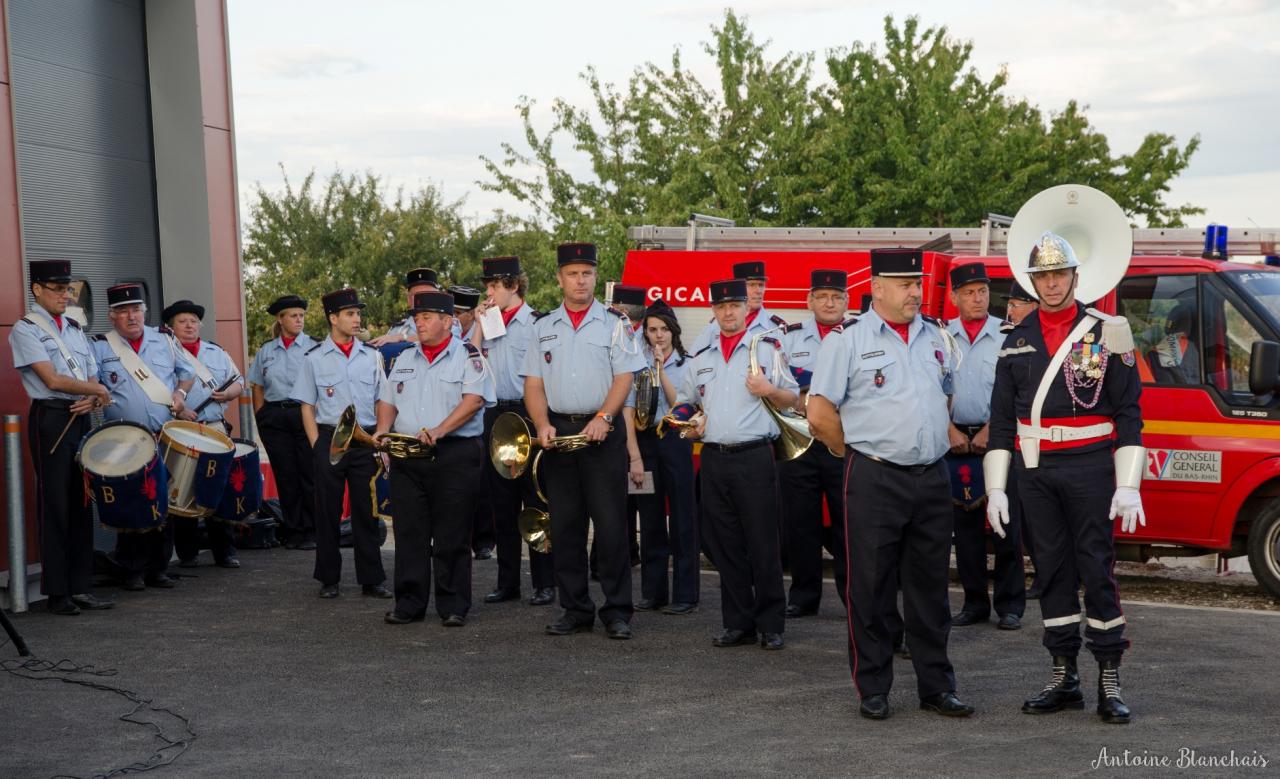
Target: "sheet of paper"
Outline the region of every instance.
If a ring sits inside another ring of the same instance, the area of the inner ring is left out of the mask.
[[[642,484],[637,487],[628,477],[628,494],[653,494],[655,491],[653,477],[653,473],[649,471],[644,471]]]
[[[489,339],[493,339],[506,335],[506,328],[502,316],[502,312],[495,306],[486,310],[484,314],[480,316],[480,322],[484,338]]]

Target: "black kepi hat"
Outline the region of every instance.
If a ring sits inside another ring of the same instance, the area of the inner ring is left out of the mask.
[[[308,306],[308,302],[299,296],[291,294],[282,296],[273,301],[266,311],[273,316],[283,311],[292,308],[300,308],[305,311]]]
[[[591,243],[561,243],[557,247],[557,266],[579,263],[598,265],[596,246]]]
[[[450,292],[420,292],[414,295],[411,313],[432,312],[453,315],[456,305],[454,296]]]
[[[711,282],[710,287],[710,300],[713,305],[718,303],[740,301],[745,302],[748,298],[746,279],[730,279]]]
[[[477,306],[481,296],[480,292],[473,288],[462,286],[455,286],[448,289],[448,293],[453,296],[455,310],[466,311],[474,310]]]
[[[843,292],[847,291],[847,274],[843,271],[831,269],[816,269],[811,272],[811,290],[826,289],[831,289]]]
[[[502,256],[498,257],[486,258],[482,260],[482,280],[486,281],[501,278],[507,276],[519,276],[521,272],[520,258],[516,256]]]
[[[162,310],[161,321],[168,322],[177,315],[183,313],[187,313],[194,314],[198,319],[203,320],[205,308],[189,300],[184,299],[174,302]]]
[[[137,283],[126,283],[117,285],[108,288],[107,293],[108,307],[111,308],[122,305],[139,304],[145,303],[142,285]]]
[[[69,260],[45,260],[43,261],[31,261],[28,263],[30,282],[68,283],[71,281],[71,265]]]
[[[438,287],[439,285],[437,272],[430,268],[416,268],[406,272],[405,283],[405,288],[411,288],[418,285],[427,284]]]
[[[950,272],[951,290],[956,290],[967,284],[978,282],[990,284],[990,279],[982,262],[971,262],[953,267]]]
[[[617,304],[645,307],[646,303],[646,290],[642,287],[631,285],[616,284],[613,288],[613,292],[612,303]]]
[[[919,249],[896,248],[886,248],[884,249],[871,249],[870,254],[871,275],[875,276],[896,277],[917,277],[923,275],[923,254]]]
[[[1002,296],[1005,300],[1017,300],[1027,302],[1038,302],[1035,296],[1028,292],[1015,280],[1009,292]]]
[[[357,290],[350,288],[346,288],[325,294],[322,298],[323,306],[326,314],[334,314],[348,308],[364,309],[366,304],[359,301]]]
[[[733,279],[766,281],[767,277],[765,274],[765,265],[763,261],[750,261],[733,264]]]

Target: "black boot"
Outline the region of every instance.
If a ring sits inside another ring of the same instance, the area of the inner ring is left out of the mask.
[[[1130,719],[1130,710],[1121,697],[1118,671],[1120,663],[1118,659],[1099,661],[1098,701],[1097,712],[1103,722],[1115,724],[1127,724]]]
[[[1053,656],[1053,677],[1051,683],[1034,697],[1025,701],[1021,712],[1031,714],[1044,714],[1053,713],[1066,709],[1082,709],[1084,705],[1075,657]]]

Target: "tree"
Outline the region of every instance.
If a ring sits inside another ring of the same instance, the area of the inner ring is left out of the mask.
[[[913,16],[899,28],[889,16],[884,23],[884,51],[859,43],[826,53],[827,83],[811,87],[813,54],[787,54],[771,60],[740,17],[729,10],[703,49],[718,64],[719,84],[707,87],[683,66],[679,49],[666,69],[650,62],[634,70],[624,91],[604,82],[591,66],[582,74],[593,98],[588,108],[555,99],[551,128],[541,134],[532,121],[533,100],[522,98],[518,105],[528,151],[503,143],[501,159],[482,158],[492,178],[480,187],[507,193],[533,209],[532,223],[559,239],[594,240],[605,247],[604,276],[618,278],[628,225],[683,224],[694,210],[733,218],[741,225],[892,226],[975,224],[989,211],[1011,213],[1043,187],[1071,181],[1092,185],[1110,194],[1130,216],[1154,225],[1175,226],[1202,209],[1165,203],[1169,182],[1185,168],[1200,139],[1193,137],[1183,148],[1168,134],[1150,133],[1133,153],[1112,157],[1106,137],[1091,126],[1075,101],[1046,118],[1036,107],[1004,95],[1005,70],[985,81],[969,63],[973,45],[950,40],[945,27],[922,28]],[[590,175],[575,176],[563,160],[562,140],[589,163]]]

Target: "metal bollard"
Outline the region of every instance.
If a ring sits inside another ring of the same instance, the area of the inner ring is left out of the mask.
[[[250,395],[247,399],[243,394],[239,399],[240,425],[240,437],[247,440],[256,441],[255,420],[251,393],[245,393]]]
[[[25,537],[21,429],[21,417],[17,415],[4,415],[4,448],[6,488],[8,504],[9,595],[11,610],[15,613],[28,611],[26,586],[27,580]]]

